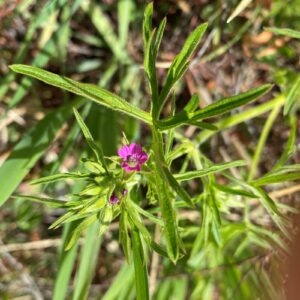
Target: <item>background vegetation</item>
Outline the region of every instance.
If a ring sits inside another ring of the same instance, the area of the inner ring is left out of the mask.
[[[76,224],[71,223],[58,230],[48,230],[49,226],[63,214],[62,210],[9,197],[18,189],[19,193],[38,195],[53,195],[58,198],[67,193],[76,193],[82,189],[82,185],[69,182],[51,184],[42,187],[29,185],[31,180],[44,176],[75,169],[80,159],[90,154],[72,114],[72,106],[77,105],[94,138],[102,147],[105,155],[115,155],[121,144],[123,131],[129,140],[149,146],[151,137],[148,127],[135,120],[91,103],[79,97],[10,71],[8,65],[21,63],[46,69],[82,82],[93,83],[112,91],[145,110],[149,109],[150,103],[143,67],[142,21],[146,2],[129,0],[111,1],[56,0],[52,1],[19,0],[0,1],[0,183],[0,221],[0,294],[3,299],[13,299],[26,296],[30,299],[135,299],[134,265],[128,265],[118,241],[118,223],[114,221],[101,239],[97,239],[97,227],[92,225],[73,248],[67,252],[63,250],[63,245]],[[186,126],[177,131],[175,137],[172,168],[177,173],[197,168],[197,155],[215,163],[221,163],[242,159],[247,162],[246,168],[231,168],[228,177],[215,175],[219,188],[217,196],[224,204],[220,209],[226,225],[221,228],[222,243],[215,242],[204,244],[199,233],[202,225],[202,208],[193,210],[185,208],[178,210],[179,226],[186,228],[182,235],[188,254],[174,265],[167,259],[151,254],[148,265],[150,293],[157,299],[282,299],[284,276],[278,268],[285,259],[289,243],[288,234],[293,235],[292,221],[288,218],[298,208],[300,187],[294,180],[299,179],[299,140],[296,134],[299,123],[297,116],[297,103],[291,108],[286,105],[286,97],[296,103],[299,83],[300,55],[299,36],[270,30],[267,27],[290,28],[300,32],[300,0],[226,1],[154,1],[154,26],[158,26],[166,14],[168,22],[157,61],[158,83],[162,83],[168,67],[190,33],[199,24],[208,22],[208,28],[184,78],[176,87],[177,109],[182,109],[194,93],[199,94],[201,109],[221,98],[241,93],[267,83],[274,84],[272,90],[253,104],[238,109],[220,119],[213,120],[220,130],[212,131]],[[244,201],[240,193],[222,189],[231,177],[248,180],[267,180],[262,176],[287,159],[290,167],[281,174],[280,180],[272,178],[260,183],[285,215],[277,224],[283,224],[279,233],[274,217],[263,203],[254,199]],[[184,186],[193,197],[200,195],[201,180],[191,180]],[[156,242],[161,240],[161,233],[153,224],[145,221]],[[162,113],[167,116],[173,108],[168,104]],[[145,209],[154,208],[144,202]],[[200,149],[200,154],[195,154],[194,149]],[[147,192],[141,188],[142,196]]]

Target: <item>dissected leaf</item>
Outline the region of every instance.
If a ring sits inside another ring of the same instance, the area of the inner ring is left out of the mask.
[[[190,180],[195,178],[199,178],[225,170],[230,168],[243,166],[247,165],[245,161],[240,160],[238,161],[229,162],[227,163],[215,164],[210,167],[200,170],[195,171],[191,171],[180,174],[176,174],[174,175],[175,179],[179,181],[183,181]]]
[[[75,173],[59,173],[61,174],[56,174],[40,178],[33,180],[29,183],[33,184],[31,185],[42,184],[50,183],[64,179],[83,179],[89,177],[89,174]]]
[[[161,92],[159,96],[159,111],[161,110],[168,95],[175,83],[182,77],[184,73],[187,69],[189,65],[189,61],[194,52],[199,44],[202,37],[207,27],[207,22],[198,26],[189,36],[186,40],[180,53],[176,56],[171,65],[169,69],[165,83]]]
[[[164,130],[180,126],[187,123],[191,121],[197,121],[213,117],[229,112],[238,107],[244,105],[253,101],[259,97],[266,93],[271,89],[272,85],[267,84],[258,88],[252,89],[247,92],[234,96],[222,99],[213,104],[209,105],[203,109],[193,112],[189,113],[184,110],[173,117],[171,117],[158,121],[158,125],[161,130]]]
[[[18,198],[35,202],[38,202],[50,206],[48,207],[61,208],[66,207],[66,201],[59,200],[55,199],[38,197],[27,195],[23,195],[19,194],[17,195],[13,195],[12,197],[17,199]]]
[[[93,215],[85,219],[73,230],[72,235],[65,249],[66,250],[67,250],[71,249],[76,242],[80,237],[81,234],[93,223],[97,220],[97,216],[95,215]]]
[[[16,72],[22,74],[38,79],[46,83],[63,89],[73,93],[87,98],[97,103],[112,109],[113,110],[121,111],[122,112],[138,119],[149,124],[153,123],[151,117],[147,112],[143,111],[127,102],[120,97],[104,89],[97,86],[91,84],[81,83],[66,77],[55,74],[44,70],[39,68],[23,65],[16,64],[9,67]]]

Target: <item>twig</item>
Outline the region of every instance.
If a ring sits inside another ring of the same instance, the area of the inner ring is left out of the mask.
[[[300,191],[300,184],[297,185],[283,189],[271,192],[269,194],[271,198],[278,198],[292,194],[298,191]]]
[[[0,245],[0,253],[4,253],[18,251],[35,250],[47,248],[56,247],[61,245],[62,241],[62,239],[58,238],[56,239],[49,239],[36,241],[23,243],[19,243],[4,245],[5,244]]]

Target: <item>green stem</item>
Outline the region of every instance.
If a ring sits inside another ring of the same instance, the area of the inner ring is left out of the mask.
[[[259,163],[262,152],[271,129],[274,122],[280,110],[281,106],[280,104],[277,104],[273,109],[268,118],[266,122],[260,137],[259,140],[253,159],[249,173],[248,180],[248,182],[252,180],[255,176],[257,172],[258,163]]]
[[[139,300],[148,300],[149,298],[148,276],[147,271],[147,266],[144,258],[144,254],[141,240],[139,232],[137,228],[133,225],[132,226],[132,235],[133,257],[134,267],[135,273],[136,295],[136,299]]]
[[[166,175],[166,171],[167,165],[164,158],[163,146],[163,142],[162,135],[156,128],[152,127],[152,131],[153,141],[152,147],[154,154],[155,166],[155,170],[156,176],[155,176],[158,193],[158,200],[165,228],[165,233],[166,243],[168,254],[171,259],[175,264],[179,256],[179,240],[175,213],[173,205],[173,198],[169,188],[168,179]]]

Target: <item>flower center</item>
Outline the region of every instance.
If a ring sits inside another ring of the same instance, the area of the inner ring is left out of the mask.
[[[138,159],[136,154],[132,154],[134,155],[128,155],[126,159],[127,164],[131,167],[136,167],[138,163]]]

